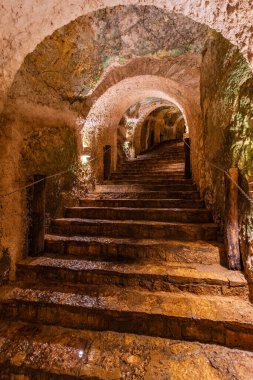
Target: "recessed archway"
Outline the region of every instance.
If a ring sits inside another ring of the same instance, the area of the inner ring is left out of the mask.
[[[198,94],[187,87],[168,79],[157,76],[143,75],[125,79],[108,89],[94,104],[84,122],[83,132],[85,141],[85,145],[93,144],[94,154],[100,156],[104,145],[112,145],[112,167],[116,170],[117,158],[117,127],[123,115],[129,107],[139,101],[148,97],[153,97],[160,98],[176,105],[183,114],[187,124],[193,128],[197,128],[199,122],[200,112],[198,101]],[[97,162],[96,170],[101,178],[102,168],[101,163]],[[92,140],[92,143],[88,141],[90,135]]]

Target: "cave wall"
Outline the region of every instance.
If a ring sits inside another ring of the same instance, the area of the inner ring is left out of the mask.
[[[208,35],[208,27],[193,21],[183,16],[172,12],[167,13],[160,9],[153,6],[120,6],[112,8],[103,9],[86,16],[82,16],[56,31],[51,35],[45,38],[36,48],[33,53],[27,55],[12,84],[9,95],[12,99],[32,100],[37,103],[60,109],[63,103],[77,111],[84,112],[86,98],[99,82],[104,71],[112,64],[123,64],[133,57],[153,56],[165,60],[170,57],[175,57],[189,53],[201,53]]]
[[[225,170],[231,167],[238,167],[241,173],[240,184],[247,194],[249,190],[248,181],[253,172],[253,75],[246,61],[237,49],[217,33],[213,32],[213,36],[208,42],[204,53],[201,69],[201,102],[203,122],[199,126],[194,137],[193,148],[193,170],[197,178],[197,182],[208,206],[212,210],[215,220],[220,226],[223,233],[224,221],[224,203],[225,195],[224,174],[212,165]],[[253,279],[253,208],[240,192],[239,207],[240,241],[243,264],[251,283]],[[194,155],[196,147],[199,153]]]
[[[77,157],[77,136],[71,112],[58,112],[46,107],[20,104],[19,109],[16,103],[14,107],[9,106],[5,108],[5,112],[2,116],[2,127],[1,131],[5,138],[1,138],[1,187],[0,207],[1,211],[0,220],[0,260],[8,264],[6,271],[12,279],[15,275],[15,263],[27,254],[28,237],[31,209],[31,188],[26,189],[12,193],[16,189],[22,188],[33,182],[35,174],[48,176],[72,168],[69,172],[61,176],[52,178],[47,180],[47,213],[52,216],[57,214],[63,203],[61,191],[69,191],[73,188],[75,176],[72,169]],[[5,280],[6,275],[2,273],[0,279]],[[1,195],[11,193],[5,197]]]

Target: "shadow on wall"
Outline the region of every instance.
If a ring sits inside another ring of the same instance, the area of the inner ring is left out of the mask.
[[[238,168],[240,172],[240,184],[245,192],[249,194],[249,187],[250,179],[253,173],[253,75],[247,63],[238,50],[217,33],[213,33],[213,38],[208,42],[206,50],[203,56],[203,63],[201,69],[201,103],[204,123],[202,128],[199,132],[199,138],[197,146],[198,154],[193,159],[194,172],[204,179],[198,181],[203,195],[207,204],[212,211],[216,222],[220,223],[221,229],[224,225],[224,199],[225,195],[224,174],[209,164],[213,162],[217,167],[227,170],[232,167]],[[240,244],[244,267],[251,283],[253,284],[253,205],[239,192],[239,210]]]

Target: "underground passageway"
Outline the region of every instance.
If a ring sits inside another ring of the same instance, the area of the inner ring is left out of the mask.
[[[246,5],[215,1],[196,5],[194,1],[146,2],[142,4],[133,1],[69,2],[45,2],[34,7],[27,2],[13,1],[16,10],[7,4],[2,7],[4,24],[1,87],[0,152],[0,380],[89,379],[128,379],[247,380],[253,378],[253,139],[252,10]]]

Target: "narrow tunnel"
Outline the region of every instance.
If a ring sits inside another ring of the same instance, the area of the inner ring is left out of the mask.
[[[2,6],[4,24],[1,72],[0,167],[0,380],[102,379],[195,379],[252,379],[253,375],[253,140],[252,10],[246,3],[234,6],[227,2],[164,1],[152,2],[121,1],[81,2],[77,0],[70,6],[67,2],[21,6],[17,0],[16,14],[8,4]]]

